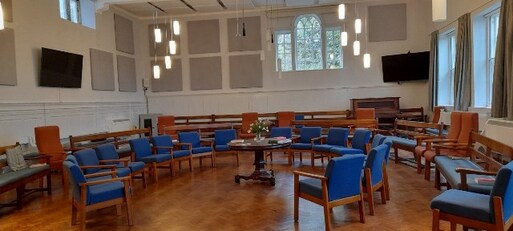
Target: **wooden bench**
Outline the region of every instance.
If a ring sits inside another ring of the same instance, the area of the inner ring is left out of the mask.
[[[318,127],[322,127],[326,131],[331,127],[337,127],[358,128],[363,128],[376,129],[378,125],[378,121],[375,119],[358,119],[360,120],[354,119],[330,119],[324,120],[293,120],[292,123],[293,126],[297,125],[311,127],[313,126]]]
[[[500,142],[474,132],[472,132],[469,138],[469,142],[466,146],[448,145],[434,145],[437,155],[434,160],[436,168],[435,173],[435,187],[439,189],[444,185],[450,188],[465,190],[486,194],[489,194],[493,186],[493,182],[489,184],[485,184],[477,183],[475,179],[480,178],[484,179],[489,178],[493,179],[497,172],[504,164],[495,159],[493,155],[502,155],[508,158],[513,158],[513,148]],[[447,148],[465,150],[469,158],[453,158],[449,156],[442,156],[440,152]],[[444,176],[446,183],[441,183],[441,176]]]
[[[49,162],[49,157],[47,156],[37,154],[24,157],[27,160],[35,160],[39,162],[43,161],[47,164],[43,166],[29,167],[16,171],[11,171],[0,175],[0,194],[11,190],[16,189],[16,200],[12,202],[0,205],[6,207],[16,207],[21,210],[22,206],[22,201],[24,196],[33,192],[42,191],[47,191],[50,196],[52,192],[51,187],[51,174]],[[26,184],[34,181],[39,179],[43,179],[46,175],[47,180],[46,187],[38,188],[33,188],[27,189]],[[18,143],[14,145],[0,147],[0,155],[5,154],[6,150],[9,149],[14,148],[19,145]],[[6,162],[0,162],[0,169],[8,165]]]

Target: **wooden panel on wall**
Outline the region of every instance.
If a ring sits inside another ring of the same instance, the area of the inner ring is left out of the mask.
[[[167,50],[169,46],[169,40],[171,39],[171,35],[176,42],[177,46],[177,53],[175,54],[179,55],[181,50],[180,41],[180,36],[174,35],[172,35],[172,31],[169,28],[169,23],[167,26],[167,40],[166,37],[166,25],[164,24],[158,24],[159,28],[161,29],[162,37],[162,42],[160,43],[155,43],[154,32],[154,24],[150,24],[149,26],[148,24],[149,40],[149,55],[153,57],[155,54],[155,46],[157,51],[157,56],[164,56],[167,54]]]
[[[116,49],[123,52],[130,54],[134,54],[134,44],[133,25],[132,21],[121,16],[116,14],[114,14],[115,29],[115,33]]]
[[[234,89],[237,88],[249,88],[262,87],[263,85],[262,62],[259,54],[255,55],[244,55],[230,56],[229,62],[230,68],[230,88]]]
[[[261,21],[259,16],[254,17],[239,18],[239,33],[241,36],[236,36],[237,32],[237,19],[235,18],[228,19],[228,31],[227,29],[228,45],[229,51],[252,51],[261,50]],[[246,32],[246,36],[242,36],[243,33],[243,23],[245,24]]]
[[[117,55],[117,63],[118,77],[119,91],[126,92],[137,92],[136,76],[135,59],[133,58],[128,57],[120,55]]]
[[[158,62],[161,68],[161,72],[160,79],[151,78],[151,92],[166,92],[181,91],[183,90],[182,83],[183,82],[182,77],[182,70],[181,59],[172,59],[172,69],[165,69],[164,63],[161,61]],[[152,61],[151,66],[154,65]]]
[[[94,49],[90,48],[90,58],[91,78],[92,90],[115,91],[114,78],[114,66],[113,55],[112,53]]]
[[[369,41],[372,42],[386,41],[407,40],[407,27],[406,4],[394,4],[390,5],[386,5],[368,6],[368,25]]]
[[[15,44],[14,31],[8,28],[4,28],[6,29],[0,31],[0,85],[13,85],[11,86],[17,85],[17,74],[16,65],[15,48]]]
[[[4,17],[4,20],[9,22],[13,22],[13,13],[12,4],[12,0],[0,0],[0,1],[2,5]]]
[[[219,24],[219,20],[215,19],[215,20],[189,21],[187,22],[187,26],[188,46],[189,54],[195,54],[216,53],[220,52],[220,39]]]
[[[203,58],[190,58],[190,80],[191,78],[190,86],[191,90],[205,90],[222,89],[222,74],[221,57],[207,57]]]

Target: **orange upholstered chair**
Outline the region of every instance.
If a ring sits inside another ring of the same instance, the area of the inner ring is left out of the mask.
[[[355,119],[374,119],[376,118],[375,113],[375,109],[373,108],[357,108],[355,112]]]
[[[50,166],[52,170],[62,170],[62,163],[66,157],[66,153],[60,141],[60,134],[58,126],[43,126],[34,128],[35,134],[35,138],[37,147],[40,154],[44,154],[50,156]]]
[[[242,124],[241,129],[239,133],[239,137],[243,139],[255,138],[254,137],[256,136],[253,134],[248,132],[248,131],[250,128],[250,124],[254,122],[258,119],[258,113],[254,112],[248,112],[246,113],[242,113]]]
[[[295,113],[292,111],[284,111],[280,112],[277,112],[277,126],[280,127],[289,127],[291,126],[291,122],[295,119]]]
[[[453,147],[459,146],[462,147],[466,147],[469,140],[470,133],[473,131],[479,131],[479,120],[478,113],[470,112],[451,112],[451,122],[448,133],[447,138],[430,138],[424,139],[420,136],[418,143],[425,143],[425,146],[417,146],[415,149],[415,154],[419,161],[417,162],[420,166],[420,157],[423,156],[425,159],[425,179],[430,181],[430,168],[436,154],[435,148],[432,145],[449,145]],[[445,155],[463,157],[467,156],[467,152],[463,149],[460,150],[456,149],[443,148],[439,150],[441,155]],[[418,167],[418,172],[420,169],[419,165]]]
[[[175,117],[173,116],[158,116],[157,119],[158,125],[157,123],[158,131],[158,135],[166,134],[165,133],[164,128],[168,126],[174,126],[175,124]]]
[[[439,123],[441,111],[445,111],[445,107],[441,106],[438,106],[434,107],[434,112],[433,116],[432,123]]]

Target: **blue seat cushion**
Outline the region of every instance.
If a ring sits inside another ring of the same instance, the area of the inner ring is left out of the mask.
[[[212,152],[213,149],[210,147],[195,147],[197,148],[192,148],[192,152],[193,154],[197,154],[209,152]]]
[[[324,144],[320,144],[318,145],[313,145],[312,149],[315,151],[326,152],[331,152],[329,151],[333,148],[341,148],[345,146],[339,145],[332,145]]]
[[[444,213],[481,221],[491,223],[492,217],[490,211],[490,196],[481,194],[475,193],[459,190],[452,189],[446,191],[434,198],[431,202],[431,209],[438,209]]]
[[[87,204],[89,205],[98,203],[114,199],[123,197],[124,193],[124,184],[121,182],[111,182],[109,183],[101,184],[89,186]]]
[[[140,171],[138,170],[144,169],[145,165],[145,163],[143,162],[130,162],[128,165],[129,169],[130,167],[131,172]]]
[[[175,150],[177,151],[173,151],[173,158],[178,158],[187,156],[191,155],[191,152],[188,150]]]
[[[351,148],[343,147],[335,147],[330,150],[331,153],[339,155],[350,154],[364,154],[363,150]]]
[[[129,167],[118,167],[116,168],[117,174],[115,174],[119,177],[129,176],[131,173],[131,171]],[[112,170],[110,169],[102,169],[98,172],[109,172]],[[111,177],[109,176],[108,178],[110,179]]]
[[[452,159],[447,156],[436,156],[434,160],[435,163],[440,172],[451,186],[456,189],[461,188],[461,181],[460,174],[455,171],[456,168],[466,168],[478,170],[483,170],[480,166],[470,160],[466,159]],[[472,174],[468,174],[467,179],[468,191],[489,195],[493,186],[491,185],[485,185],[476,183],[476,178],[495,178],[492,176],[487,176]]]
[[[218,151],[222,151],[220,152],[225,151],[229,151],[230,149],[228,145],[215,145],[215,150]]]
[[[167,154],[158,154],[154,155],[146,156],[140,159],[142,161],[146,163],[158,162],[156,163],[158,163],[167,161],[171,159],[171,155]]]
[[[321,181],[320,179],[308,178],[309,179],[300,180],[299,183],[299,191],[306,194],[313,196],[317,198],[322,199],[322,188]]]
[[[290,145],[290,149],[297,149],[304,150],[308,150],[312,149],[312,145],[309,143],[294,143]]]
[[[416,140],[412,139],[402,138],[404,137],[392,136],[387,136],[387,138],[391,140],[393,144],[399,144],[405,146],[411,147],[414,148],[417,144]]]

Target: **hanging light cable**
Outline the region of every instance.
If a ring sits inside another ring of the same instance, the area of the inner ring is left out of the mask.
[[[355,12],[356,16],[355,23],[355,32],[356,34],[360,34],[361,33],[361,29],[362,25],[359,13],[357,10],[357,2],[355,2]]]
[[[174,35],[173,37],[174,32],[173,33],[172,35],[171,33],[171,38],[169,42],[169,48],[168,46],[170,54],[175,55],[177,52],[177,44],[175,40],[174,39]],[[174,21],[171,19],[170,23],[170,27],[172,23],[173,29],[173,31],[175,30],[176,26],[175,28],[175,23],[173,23],[178,21]]]
[[[0,30],[3,30],[5,27],[4,23],[3,8],[1,2],[0,3]]]
[[[363,60],[364,68],[370,68],[371,66],[371,58],[369,53],[368,52],[368,45],[369,45],[368,41],[368,37],[367,33],[365,33],[365,54],[363,56]],[[365,22],[364,20],[365,25],[365,28],[367,28],[367,25],[368,17],[365,17]]]
[[[355,40],[353,43],[353,52],[354,56],[359,56],[360,54],[360,43],[358,40],[358,34],[361,33],[361,23],[357,9],[356,1],[355,4],[355,13],[357,18],[355,21]]]
[[[168,46],[166,50],[166,55],[164,60],[165,62],[165,68],[167,69],[171,69],[172,67],[172,63],[170,53],[169,44],[168,42]],[[166,42],[168,39],[168,33],[171,31],[168,31],[169,28],[167,24],[168,23],[167,16],[166,14],[165,21],[165,38]]]
[[[244,36],[245,38],[246,34],[245,19],[245,5],[243,0],[242,5],[242,36]]]

